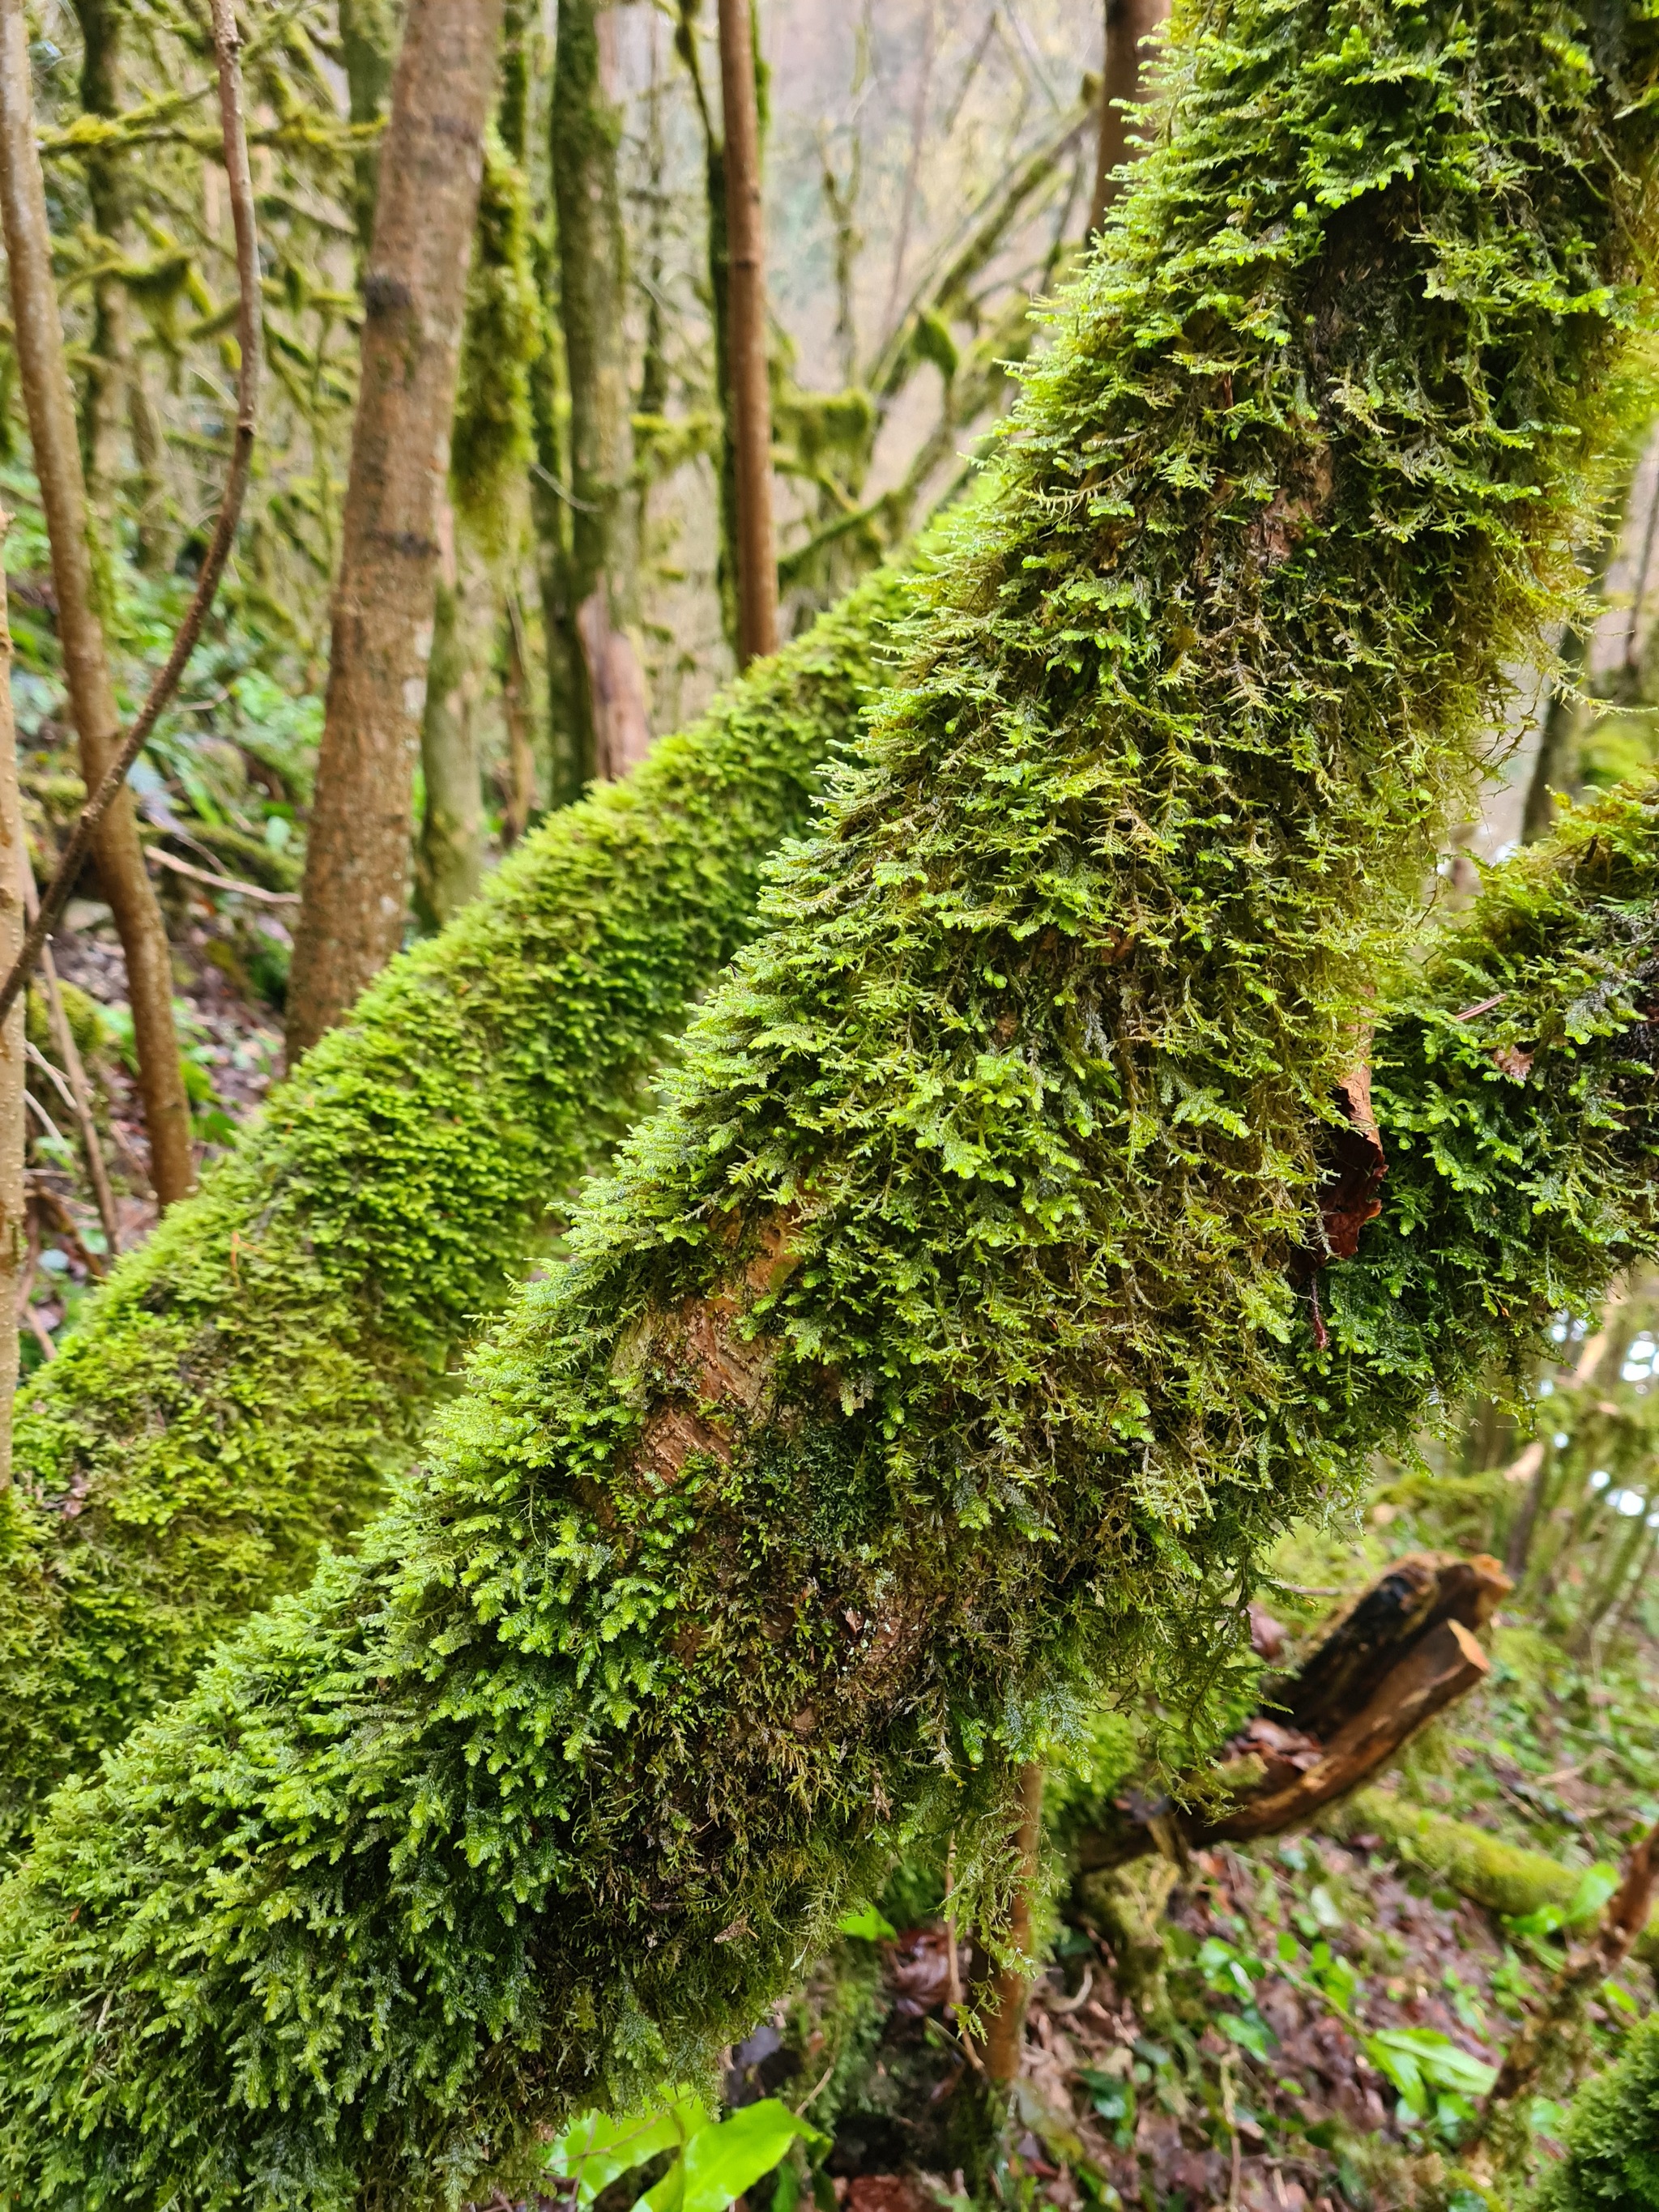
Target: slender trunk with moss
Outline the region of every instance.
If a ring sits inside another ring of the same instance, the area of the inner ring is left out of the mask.
[[[437,587],[422,738],[424,800],[415,871],[415,902],[417,916],[427,929],[439,929],[477,894],[483,872],[483,801],[478,734],[477,639],[483,617],[478,603],[482,581],[467,549],[458,544],[453,515],[447,515],[444,533],[448,541]]]
[[[556,64],[550,123],[559,258],[559,306],[569,400],[570,519],[568,590],[577,652],[577,746],[583,779],[618,777],[645,757],[650,743],[647,698],[640,637],[638,507],[635,495],[631,386],[626,322],[626,240],[617,170],[621,118],[611,84],[614,28],[609,0],[559,0]]]
[[[456,401],[469,252],[478,206],[485,126],[495,84],[502,0],[453,9],[439,0],[411,0],[381,155],[372,246],[365,276],[362,371],[334,605],[327,703],[289,992],[287,1049],[296,1059],[341,1018],[403,940],[410,861],[413,774],[420,742],[438,562],[438,515],[448,472],[449,436]]]
[[[131,358],[127,296],[124,282],[111,270],[94,278],[88,376],[82,411],[82,447],[89,501],[106,538],[113,526]],[[75,0],[75,10],[83,40],[79,99],[84,113],[107,120],[121,111],[120,33],[124,15],[112,0]],[[126,244],[127,221],[118,155],[94,149],[84,157],[83,167],[93,222],[102,242],[100,259],[121,254]]]
[[[1145,100],[1144,77],[1151,40],[1169,14],[1168,0],[1105,0],[1104,39],[1095,181],[1089,229],[1091,235],[1098,231],[1120,187],[1116,173],[1139,150],[1131,139],[1129,111]]]
[[[31,2207],[191,2212],[254,2194],[334,2206],[533,2193],[562,2115],[703,2074],[913,1836],[957,1832],[959,1877],[1005,1857],[1018,1776],[1068,1702],[1105,1680],[1182,1701],[1212,1686],[1262,1549],[1415,1427],[1434,1395],[1536,1349],[1655,1237],[1650,1160],[1659,1123],[1646,974],[1659,946],[1659,795],[1606,800],[1500,878],[1386,1012],[1391,1217],[1338,1261],[1320,1204],[1354,1043],[1418,924],[1422,877],[1483,761],[1491,710],[1571,558],[1620,346],[1582,303],[1639,295],[1652,273],[1659,31],[1632,6],[1565,75],[1552,0],[1516,0],[1502,38],[1462,40],[1460,0],[1350,0],[1340,79],[1326,4],[1217,3],[1183,14],[1182,129],[1141,167],[1124,250],[1087,266],[1022,398],[990,498],[952,534],[907,683],[884,696],[862,762],[773,879],[772,927],[704,1002],[667,1101],[577,1212],[566,1266],[527,1289],[435,1432],[422,1472],[358,1549],[226,1649],[189,1700],[143,1729],[40,1826],[0,1912],[0,2186]],[[1442,277],[1476,164],[1482,281],[1468,296]],[[1336,186],[1325,165],[1384,126],[1395,159]],[[1490,1080],[1518,1024],[1537,1048],[1527,1076]],[[1561,1146],[1572,1131],[1577,1204],[1548,1212]],[[1325,1326],[1315,1327],[1307,1279],[1328,1252]]]
[[[46,515],[65,678],[87,790],[96,787],[119,745],[119,725],[106,638],[96,603],[89,513],[52,261],[43,179],[35,141],[27,37],[22,0],[4,0],[0,8],[0,185],[15,341],[42,501]],[[106,815],[93,846],[101,888],[112,908],[124,951],[154,1186],[163,1208],[184,1196],[194,1184],[191,1129],[173,1019],[171,951],[158,902],[146,869],[130,793],[123,790]]]
[[[724,145],[708,94],[696,29],[700,0],[678,0],[675,48],[687,68],[699,117],[703,144],[708,297],[713,343],[713,388],[721,427],[716,477],[719,544],[716,580],[724,633],[735,654],[738,641],[738,545],[736,447],[730,399],[731,382],[730,264],[727,193]]]
[[[392,82],[398,39],[397,0],[338,0],[340,58],[346,81],[349,121],[367,132],[383,121]],[[380,156],[380,146],[373,143],[360,145],[353,153],[352,210],[361,249],[368,255],[372,245]]]
[[[775,651],[778,641],[778,585],[773,514],[771,429],[760,138],[751,0],[718,0],[729,263],[729,408],[735,459],[737,513],[738,659],[739,666]]]
[[[17,1310],[27,1239],[25,1179],[25,1006],[21,996],[0,1028],[0,1492],[9,1491],[12,1483],[14,1401],[19,1368]],[[29,867],[16,770],[16,743],[10,689],[12,653],[3,568],[0,566],[0,972],[9,966],[21,951],[25,928],[23,881]],[[9,526],[9,518],[0,513],[0,544]]]

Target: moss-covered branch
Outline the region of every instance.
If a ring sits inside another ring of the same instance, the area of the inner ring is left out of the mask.
[[[124,1261],[55,1364],[38,1374],[20,1408],[17,1487],[0,1500],[0,1843],[15,1844],[40,1796],[188,1682],[206,1646],[250,1609],[308,1575],[319,1543],[349,1536],[408,1460],[454,1350],[501,1299],[551,1206],[604,1158],[639,1102],[686,1003],[754,927],[760,860],[786,832],[803,829],[825,755],[850,737],[878,683],[878,641],[903,590],[889,571],[878,575],[630,778],[550,820],[502,868],[484,897],[441,938],[395,963],[345,1028],[311,1055],[202,1194],[171,1212],[143,1251]]]
[[[1416,1420],[1446,1350],[1365,1367],[1358,1317],[1321,1354],[1291,1264],[1317,1230],[1322,1130],[1510,654],[1531,643],[1568,561],[1605,379],[1647,270],[1656,40],[1635,11],[1612,8],[1589,34],[1551,0],[1495,0],[1474,33],[1455,0],[1239,0],[1190,10],[1177,42],[1181,130],[1144,165],[1019,409],[996,501],[956,535],[915,664],[817,836],[777,876],[772,933],[746,952],[696,1025],[671,1101],[579,1217],[571,1264],[527,1291],[366,1549],[242,1633],[179,1708],[139,1731],[96,1787],[63,1792],[0,1905],[0,2184],[32,2207],[413,2204],[525,2177],[560,2110],[696,2069],[775,1990],[908,1830],[988,1808],[1080,1683],[1147,1672],[1202,1681],[1261,1543],[1343,1481],[1363,1446]],[[1565,1116],[1564,1143],[1607,1106],[1603,1218],[1570,1224],[1598,1264],[1644,1240],[1653,1103],[1631,988],[1655,904],[1639,807],[1620,854],[1633,890],[1561,900],[1607,987],[1513,1094]],[[1463,1316],[1483,1354],[1510,1322]]]

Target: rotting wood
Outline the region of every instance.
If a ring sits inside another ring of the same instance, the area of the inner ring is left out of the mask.
[[[1420,1552],[1395,1561],[1337,1614],[1305,1662],[1290,1675],[1267,1679],[1259,1711],[1230,1741],[1189,1810],[1170,1797],[1125,1796],[1111,1825],[1086,1832],[1079,1842],[1079,1863],[1085,1872],[1127,1863],[1152,1850],[1251,1840],[1307,1825],[1322,1809],[1364,1785],[1389,1765],[1424,1725],[1485,1679],[1491,1665],[1477,1638],[1512,1584],[1494,1559]],[[1231,1799],[1218,1802],[1218,1784]]]

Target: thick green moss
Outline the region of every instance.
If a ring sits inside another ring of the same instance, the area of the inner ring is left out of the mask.
[[[1590,1312],[1614,1272],[1652,1249],[1659,1207],[1653,1179],[1654,1066],[1659,1060],[1659,795],[1652,786],[1607,797],[1566,815],[1554,836],[1496,872],[1474,909],[1437,942],[1419,980],[1405,987],[1376,1043],[1375,1104],[1390,1160],[1382,1218],[1366,1232],[1357,1260],[1331,1273],[1325,1291],[1333,1346],[1311,1375],[1326,1440],[1363,1449],[1379,1433],[1407,1430],[1425,1399],[1454,1414],[1475,1386],[1502,1388],[1505,1370],[1524,1385],[1545,1325],[1564,1309]]]
[[[1176,135],[1145,163],[1018,410],[996,501],[957,531],[915,659],[824,823],[775,877],[772,933],[746,951],[696,1025],[669,1103],[577,1221],[571,1263],[526,1291],[364,1550],[244,1632],[177,1710],[140,1729],[95,1787],[64,1790],[0,1904],[0,2181],[20,2206],[337,2207],[449,2199],[532,2168],[540,2127],[568,2106],[689,2075],[783,1985],[904,1837],[933,1820],[992,1822],[1002,1771],[1057,1724],[1077,1684],[1152,1668],[1200,1686],[1262,1540],[1341,1482],[1364,1445],[1414,1421],[1446,1351],[1419,1328],[1419,1365],[1362,1356],[1363,1297],[1323,1353],[1291,1276],[1316,1224],[1322,1138],[1449,800],[1467,779],[1504,658],[1530,642],[1566,556],[1617,330],[1645,278],[1656,40],[1635,9],[1585,21],[1555,0],[1494,0],[1474,25],[1455,0],[1203,0],[1180,27]],[[1596,1264],[1644,1242],[1652,1130],[1633,1000],[1611,986],[1549,1050],[1629,1109],[1607,1146]],[[1654,888],[1602,899],[1588,876],[1556,906],[1565,927],[1641,959]],[[1535,1097],[1583,1138],[1583,1090],[1541,1064]],[[1472,1253],[1486,1232],[1450,1176],[1446,1218]],[[1641,883],[1650,814],[1634,810],[1626,859]]]
[[[1659,2212],[1659,2018],[1650,2017],[1633,2029],[1619,2063],[1585,2085],[1570,2107],[1565,2161],[1550,2172],[1527,2202],[1528,2212]]]
[[[630,777],[551,819],[502,867],[483,898],[439,939],[399,960],[273,1100],[238,1152],[129,1260],[19,1407],[16,1490],[0,1500],[0,1844],[14,1844],[40,1795],[187,1682],[207,1645],[247,1611],[309,1574],[319,1543],[348,1537],[407,1462],[454,1349],[501,1300],[545,1214],[615,1143],[692,996],[755,925],[759,862],[783,834],[804,827],[824,757],[851,734],[878,682],[878,641],[903,592],[890,571],[877,577]]]

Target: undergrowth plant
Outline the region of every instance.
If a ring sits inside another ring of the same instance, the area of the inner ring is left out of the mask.
[[[1637,797],[1506,881],[1377,1043],[1408,1219],[1316,1319],[1322,1167],[1447,807],[1466,789],[1504,669],[1559,602],[1620,339],[1647,285],[1656,41],[1644,12],[1500,0],[1474,23],[1450,0],[1245,0],[1188,9],[1176,38],[1171,129],[1058,319],[1006,445],[995,498],[956,527],[896,691],[823,822],[775,876],[770,921],[696,1023],[667,1103],[576,1218],[569,1262],[526,1291],[365,1547],[234,1639],[187,1698],[58,1800],[0,1904],[0,2186],[29,2206],[410,2205],[533,2183],[549,2126],[690,2079],[778,1993],[908,1837],[950,1823],[965,1899],[992,1919],[1012,1877],[1007,1778],[1102,1680],[1203,1703],[1223,1665],[1260,1547],[1416,1425],[1431,1391],[1520,1344],[1649,1242],[1654,1077],[1643,1013],[1659,857],[1654,801]],[[1443,983],[1502,966],[1537,1036],[1533,1069],[1510,1076]],[[1510,1146],[1504,1182],[1462,1176],[1461,1147]],[[1531,1212],[1554,1146],[1562,1205]]]

